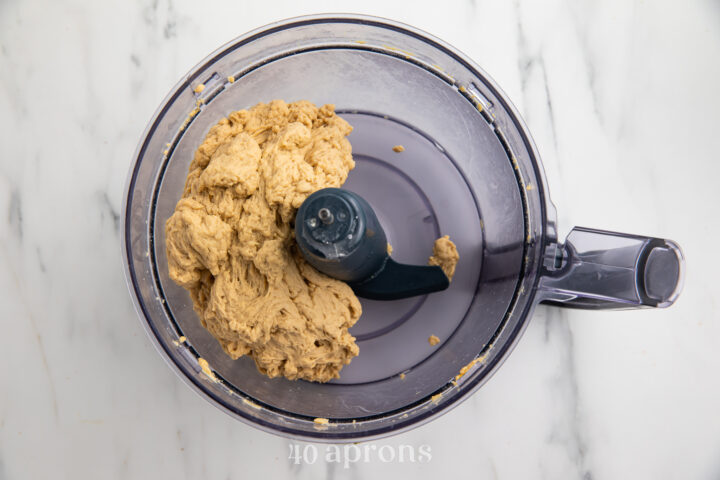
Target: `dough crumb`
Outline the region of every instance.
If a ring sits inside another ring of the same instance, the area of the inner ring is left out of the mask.
[[[209,364],[208,363],[204,358],[200,357],[198,359],[198,363],[202,370],[209,378],[215,382],[218,382],[217,378],[214,373],[210,368]]]
[[[361,316],[361,304],[348,285],[318,272],[305,261],[294,240],[292,223],[297,209],[310,194],[322,188],[342,186],[354,164],[351,147],[346,137],[353,128],[336,114],[332,105],[318,107],[307,101],[290,102],[274,101],[231,113],[210,129],[191,162],[183,193],[166,225],[166,247],[170,277],[178,284],[188,290],[201,323],[218,341],[225,352],[234,359],[247,355],[252,357],[259,371],[267,376],[323,382],[339,377],[339,371],[359,353],[354,337],[347,331]]]
[[[242,398],[243,402],[244,403],[252,408],[260,410],[261,408],[261,406],[251,401],[246,398]]]
[[[235,77],[233,76],[228,76],[227,79],[229,83],[234,83],[235,81]]]
[[[459,373],[454,377],[454,381],[456,382],[461,378],[477,364],[483,362],[487,357],[492,348],[491,346],[486,353],[474,359],[470,362],[460,369]]]
[[[399,377],[400,377],[401,380],[404,380],[406,376],[406,374],[404,373],[400,373]]]
[[[435,241],[433,248],[433,255],[429,259],[428,264],[440,266],[443,271],[451,282],[455,272],[456,265],[459,259],[459,255],[455,244],[450,240],[448,234]]]
[[[436,336],[435,335],[431,335],[428,339],[429,344],[432,346],[434,346],[440,343],[440,339]]]
[[[200,93],[205,89],[205,85],[201,83],[202,84],[199,84],[195,87],[194,92],[199,94]]]
[[[184,336],[180,336],[178,340],[181,344],[182,343],[186,342],[187,338]]]
[[[329,423],[329,419],[325,418],[316,418],[312,421],[314,421],[314,423],[321,425],[326,425]]]
[[[387,243],[387,251],[388,255],[392,255],[393,249],[392,245],[389,243]]]
[[[392,146],[392,150],[397,153],[401,153],[401,152],[405,151],[405,150],[404,146],[401,145],[397,145],[393,147]]]
[[[434,403],[438,403],[439,401],[442,397],[442,393],[438,393],[440,394],[433,395],[431,398],[431,402]]]

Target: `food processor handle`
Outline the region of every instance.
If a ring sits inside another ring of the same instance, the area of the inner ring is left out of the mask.
[[[584,228],[575,227],[566,238],[565,244],[550,244],[546,249],[537,293],[541,302],[567,307],[591,309],[621,309],[647,307],[667,307],[673,304],[682,289],[684,273],[684,259],[680,246],[669,240]]]

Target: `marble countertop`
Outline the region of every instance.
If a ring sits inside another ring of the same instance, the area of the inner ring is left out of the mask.
[[[0,478],[205,478],[437,478],[445,474],[462,478],[708,479],[720,477],[720,308],[715,283],[720,264],[716,253],[720,222],[714,210],[720,203],[720,4],[716,1],[451,1],[403,6],[398,2],[195,2],[174,0],[25,2],[0,2],[0,274],[0,317],[3,335],[0,369]],[[477,61],[507,92],[529,125],[541,153],[559,216],[561,238],[576,224],[675,239],[683,248],[688,262],[684,293],[671,309],[594,313],[539,307],[519,345],[498,373],[465,403],[430,424],[375,444],[431,448],[430,462],[359,461],[346,466],[321,459],[297,464],[287,457],[298,444],[235,421],[194,394],[160,359],[137,318],[125,285],[120,254],[118,222],[127,170],[144,126],[171,86],[208,52],[248,30],[285,17],[330,11],[351,11],[388,17],[419,27],[451,43]]]

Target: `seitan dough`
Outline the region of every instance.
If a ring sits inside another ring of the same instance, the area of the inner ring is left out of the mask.
[[[452,280],[459,257],[457,249],[455,245],[450,239],[448,235],[446,235],[434,241],[433,254],[429,259],[428,265],[439,265],[449,280]]]
[[[332,104],[319,108],[307,101],[289,103],[277,100],[233,113],[213,126],[196,152],[190,167],[183,194],[166,226],[166,245],[170,277],[189,292],[202,323],[233,360],[247,354],[253,358],[259,371],[269,376],[323,382],[339,377],[340,370],[358,354],[358,347],[348,330],[361,316],[361,305],[349,286],[319,272],[305,262],[294,242],[292,224],[296,210],[310,193],[323,188],[341,186],[354,166],[348,135],[353,128],[335,113]]]

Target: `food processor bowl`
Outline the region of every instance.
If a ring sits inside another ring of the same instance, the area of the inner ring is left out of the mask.
[[[382,437],[416,426],[447,411],[483,384],[515,345],[535,305],[542,301],[584,308],[667,306],[675,300],[682,286],[683,260],[678,246],[666,240],[576,228],[564,243],[558,243],[555,226],[556,217],[535,145],[517,112],[496,84],[474,63],[451,46],[413,27],[375,17],[322,15],[297,18],[269,25],[232,41],[203,60],[172,90],[146,128],[128,177],[123,215],[123,253],[129,290],[151,339],[168,364],[197,392],[230,415],[268,431],[295,438],[339,442]],[[355,128],[349,136],[356,164],[343,187],[360,195],[372,205],[393,249],[393,259],[408,264],[426,264],[434,239],[449,234],[461,256],[451,287],[439,293],[389,302],[362,299],[363,315],[352,329],[361,353],[341,371],[340,378],[325,384],[266,377],[257,371],[251,358],[230,359],[200,323],[187,292],[169,279],[165,245],[165,223],[180,198],[192,156],[211,126],[234,111],[275,99],[330,104]],[[436,347],[427,343],[430,334],[442,339]],[[394,152],[395,145],[403,145],[404,152]]]

